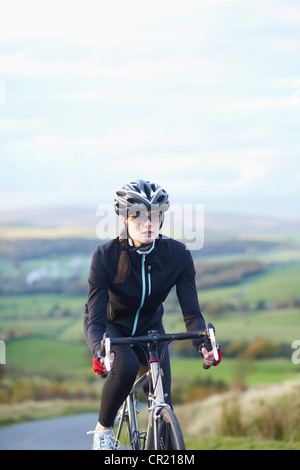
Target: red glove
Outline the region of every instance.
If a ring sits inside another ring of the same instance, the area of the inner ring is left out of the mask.
[[[215,361],[213,365],[214,366],[215,366],[219,365],[222,359],[222,352],[223,352],[220,345],[218,343],[217,347],[218,355],[218,361]]]
[[[96,375],[105,376],[105,373],[104,375],[103,370],[104,364],[97,359],[95,358],[93,358],[93,368],[94,372]]]

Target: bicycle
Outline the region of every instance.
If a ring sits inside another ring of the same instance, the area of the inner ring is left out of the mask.
[[[213,350],[215,359],[218,360],[218,354],[213,325],[209,323],[207,329],[204,331],[167,334],[158,334],[156,330],[149,331],[147,336],[143,336],[120,338],[111,338],[105,333],[102,343],[102,351],[105,352],[105,362],[107,370],[110,371],[110,364],[109,359],[112,345],[127,345],[146,344],[148,349],[148,371],[135,382],[129,394],[120,409],[116,421],[120,421],[115,432],[116,442],[121,442],[121,433],[125,427],[126,434],[128,438],[128,445],[131,450],[185,450],[185,445],[181,429],[176,416],[172,408],[165,402],[165,398],[162,379],[162,371],[158,355],[157,344],[160,342],[165,342],[167,348],[172,341],[192,339],[201,339],[201,346],[205,346],[207,350]],[[138,426],[137,417],[138,412],[137,407],[137,392],[147,385],[149,385],[148,406],[149,415],[147,431],[141,433]],[[203,365],[206,370],[210,367]],[[127,443],[122,441],[122,446]]]

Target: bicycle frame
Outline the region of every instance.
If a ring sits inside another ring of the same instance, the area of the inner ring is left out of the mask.
[[[137,380],[133,386],[131,391],[119,411],[119,425],[116,434],[116,439],[119,440],[120,435],[125,415],[127,412],[128,425],[128,429],[130,441],[131,446],[136,450],[141,450],[141,442],[140,444],[141,435],[138,428],[137,418],[136,399],[136,395],[139,390],[145,386],[149,382],[151,373],[147,372]]]
[[[158,354],[157,349],[157,345],[153,345],[148,344],[149,360],[149,364],[151,383],[151,391],[148,398],[149,404],[150,405],[148,409],[149,413],[149,417],[147,433],[146,445],[146,449],[150,449],[153,445],[154,441],[154,448],[158,450],[158,439],[157,428],[154,424],[158,419],[158,412],[161,408],[166,407],[170,408],[168,404],[165,401],[165,397],[162,380],[162,371]]]
[[[150,382],[151,388],[148,398],[149,405],[148,410],[150,414],[149,417],[146,444],[146,450],[149,446],[149,442],[153,441],[156,449],[158,445],[158,438],[156,428],[152,426],[153,420],[157,420],[157,411],[163,407],[169,407],[169,405],[164,402],[164,391],[162,381],[162,371],[156,347],[149,344],[148,346],[149,360],[148,364],[149,370],[135,382],[126,400],[123,404],[120,411],[120,423],[116,435],[116,439],[118,439],[121,431],[122,423],[126,412],[128,416],[129,429],[131,446],[138,450],[141,446],[140,442],[141,436],[138,428],[136,404],[135,396],[138,391]]]
[[[157,343],[163,341],[167,343],[166,348],[170,342],[174,340],[207,338],[207,332],[205,331],[158,335],[156,331],[150,331],[147,336],[124,338],[111,338],[111,345],[124,344],[147,344],[148,350],[148,372],[146,373],[135,382],[127,398],[124,402],[120,410],[120,421],[116,435],[118,441],[123,422],[126,421],[131,445],[132,449],[139,450],[143,448],[147,450],[160,449],[160,438],[163,442],[161,427],[170,422],[171,430],[168,430],[172,435],[176,442],[184,448],[184,444],[179,424],[173,411],[169,405],[165,402],[165,398],[162,379],[162,371],[158,354]],[[139,432],[137,418],[136,402],[135,398],[138,391],[147,384],[149,383],[148,409],[149,413],[148,427],[143,447],[141,445],[141,440],[145,437]]]

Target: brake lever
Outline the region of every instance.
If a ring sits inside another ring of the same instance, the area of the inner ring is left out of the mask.
[[[219,357],[216,344],[216,341],[214,329],[213,327],[208,329],[209,336],[211,343],[215,361],[218,361]]]
[[[216,343],[215,332],[214,326],[210,323],[208,323],[206,331],[206,337],[204,341],[204,345],[208,351],[209,351],[213,350],[214,356],[215,361],[218,361],[219,357]],[[212,366],[206,365],[204,362],[203,367],[206,371],[207,370]]]
[[[111,344],[110,337],[106,337],[105,340],[105,356],[104,363],[107,371],[110,371],[111,369],[110,358],[110,354]]]
[[[101,342],[101,357],[104,358],[104,364],[106,368],[106,369],[108,373],[111,369],[110,361],[111,343],[109,334],[106,331],[103,336],[103,338]],[[106,378],[108,374],[104,374],[103,373],[102,378]]]

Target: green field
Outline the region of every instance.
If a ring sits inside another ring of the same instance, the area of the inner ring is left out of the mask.
[[[217,329],[218,339],[221,342],[227,340],[237,341],[241,340],[250,341],[256,338],[264,338],[272,340],[278,343],[285,343],[291,345],[294,340],[300,338],[300,312],[299,308],[286,308],[284,309],[270,310],[250,313],[250,314],[238,316],[231,316],[227,315],[223,317],[213,320],[211,317],[207,320],[212,320]]]
[[[77,371],[83,372],[89,352],[88,348],[84,341],[82,324],[83,320],[83,313],[86,297],[81,297],[52,294],[39,294],[39,295],[7,297],[0,297],[0,337],[6,341],[7,347],[7,361],[13,370],[20,370],[45,373],[52,375],[69,373],[69,357],[75,357],[78,364]],[[208,314],[203,310],[206,321],[212,321],[216,328],[218,342],[239,341],[251,341],[256,338],[263,338],[291,346],[293,341],[300,338],[300,307],[271,308],[262,310],[252,310],[251,306],[260,300],[270,303],[277,299],[287,299],[298,294],[299,278],[299,271],[298,266],[284,266],[275,270],[268,270],[265,274],[254,276],[247,280],[247,286],[236,286],[199,291],[200,304],[220,301],[247,302],[251,308],[246,311],[220,314],[215,317]],[[181,314],[166,311],[164,319],[165,327],[168,332],[175,331],[184,331],[184,323]],[[279,375],[284,372],[279,368]]]
[[[76,344],[43,338],[32,338],[11,341],[7,347],[7,362],[12,370],[21,370],[25,373],[39,374],[50,377],[91,379],[93,374],[90,353],[85,344]],[[291,360],[282,358],[274,359],[255,360],[251,361],[223,357],[222,367],[211,368],[208,372],[202,369],[202,360],[198,355],[193,358],[172,358],[172,376],[175,381],[191,381],[198,377],[204,380],[208,378],[212,380],[223,381],[228,384],[242,378],[246,385],[261,383],[281,382],[292,378],[300,372],[300,368],[293,364]]]
[[[235,302],[248,302],[253,307],[259,300],[264,300],[270,303],[276,301],[290,297],[300,295],[300,269],[298,264],[297,266],[280,267],[268,270],[265,274],[258,275],[248,279],[241,285],[220,288],[201,290],[199,292],[199,300],[200,304],[214,301]]]
[[[7,322],[11,318],[14,322],[18,321],[25,322],[31,319],[40,320],[48,316],[51,311],[57,306],[58,304],[61,310],[67,309],[73,312],[73,314],[78,314],[83,312],[86,299],[85,297],[67,296],[56,294],[38,294],[36,295],[32,295],[4,296],[0,297],[0,307],[1,329],[2,331],[6,321]]]
[[[7,342],[7,362],[12,370],[20,370],[26,373],[39,373],[43,375],[55,377],[78,377],[90,379],[92,371],[91,364],[91,354],[83,338],[82,325],[82,318],[43,318],[39,320],[20,320],[15,323],[16,330],[23,334],[29,333],[29,337],[21,338],[15,338]],[[300,329],[300,311],[294,308],[274,311],[258,312],[249,315],[238,317],[227,317],[216,319],[212,319],[216,327],[218,339],[222,344],[222,340],[245,340],[250,341],[257,337],[261,337],[290,344],[296,339]],[[208,376],[214,380],[222,380],[228,384],[238,377],[238,367],[247,367],[251,370],[244,379],[247,384],[283,381],[294,376],[300,370],[288,359],[280,358],[276,359],[252,361],[243,365],[239,359],[226,358],[225,354],[221,367],[211,369],[209,372],[204,372],[201,366],[200,358],[174,358],[172,362],[173,378],[180,380],[189,380],[199,375],[204,378]],[[177,330],[185,330],[181,315],[169,315],[170,322],[166,321],[168,331],[173,331],[172,326],[177,325]],[[6,328],[13,329],[13,320],[6,320]],[[76,363],[76,367],[69,366]]]
[[[14,340],[9,343],[7,347],[7,362],[13,370],[21,370],[26,374],[30,373],[35,374],[39,374],[50,377],[72,378],[88,378],[88,352],[86,346],[83,344],[53,340],[45,338],[34,337],[33,338]]]
[[[172,376],[175,381],[191,382],[194,381],[197,383],[197,378],[205,383],[206,380],[221,381],[230,384],[241,379],[246,386],[257,384],[278,383],[299,377],[300,371],[300,366],[295,366],[289,359],[270,359],[250,361],[239,359],[224,358],[222,361],[222,367],[214,367],[206,371],[202,368],[202,361],[197,358],[178,358],[172,360]]]

